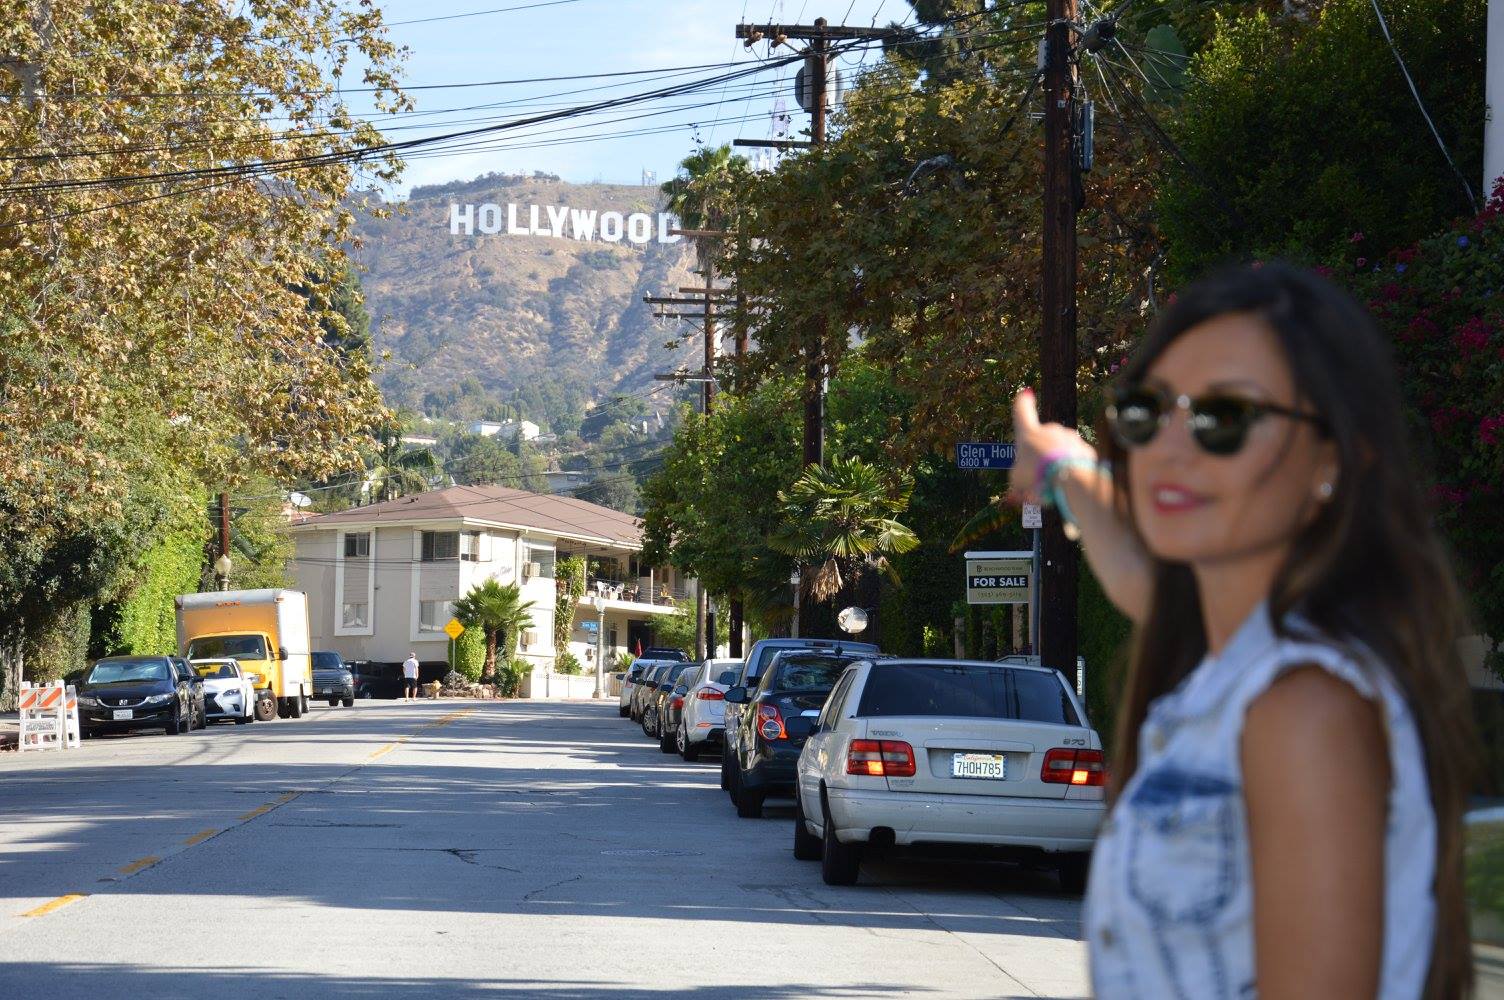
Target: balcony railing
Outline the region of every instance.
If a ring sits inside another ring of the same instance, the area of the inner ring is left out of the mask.
[[[637,582],[609,580],[592,577],[587,579],[586,591],[583,599],[587,601],[598,593],[605,595],[606,599],[659,606],[668,606],[688,598],[688,589],[682,585],[669,585],[659,582],[651,586],[646,578]]]

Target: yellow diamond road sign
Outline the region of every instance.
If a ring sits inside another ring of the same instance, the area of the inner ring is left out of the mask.
[[[455,618],[451,618],[445,626],[443,630],[452,640],[456,640],[465,630],[464,626]]]

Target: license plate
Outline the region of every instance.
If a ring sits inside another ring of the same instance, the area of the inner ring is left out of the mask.
[[[953,755],[952,776],[957,778],[1006,780],[1006,758],[1000,754],[957,753]]]
[[[133,711],[129,709],[118,709],[113,711],[112,716],[114,720],[118,721],[129,720],[133,719]]]

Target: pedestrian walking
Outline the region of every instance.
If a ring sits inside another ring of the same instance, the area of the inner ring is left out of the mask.
[[[1385,344],[1370,318],[1344,292],[1310,272],[1276,262],[1216,274],[1178,294],[1117,378],[1094,448],[1072,429],[1040,422],[1028,390],[1015,401],[1016,495],[1053,504],[1080,533],[1087,558],[1108,595],[1136,623],[1134,648],[1110,767],[1112,806],[1095,849],[1083,921],[1098,998],[1453,998],[1467,993],[1471,982],[1470,938],[1464,897],[1462,817],[1473,758],[1469,691],[1455,643],[1463,631],[1458,592],[1406,449],[1401,397]]]
[[[409,656],[403,663],[404,693],[404,700],[416,700],[418,689],[419,664],[414,651],[410,651]]]

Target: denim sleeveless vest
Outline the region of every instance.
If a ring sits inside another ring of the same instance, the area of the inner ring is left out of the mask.
[[[1150,1000],[1251,1000],[1256,997],[1250,857],[1240,758],[1240,739],[1247,708],[1287,667],[1319,664],[1381,707],[1387,730],[1391,772],[1386,834],[1383,949],[1379,997],[1383,1000],[1413,1000],[1421,995],[1430,962],[1435,916],[1433,885],[1436,833],[1422,749],[1408,706],[1387,670],[1361,653],[1324,640],[1296,617],[1289,620],[1294,638],[1277,637],[1265,606],[1259,606],[1218,656],[1207,656],[1175,690],[1152,703],[1140,734],[1138,766],[1101,830],[1094,853],[1084,915],[1094,989],[1100,999],[1143,998]]]

